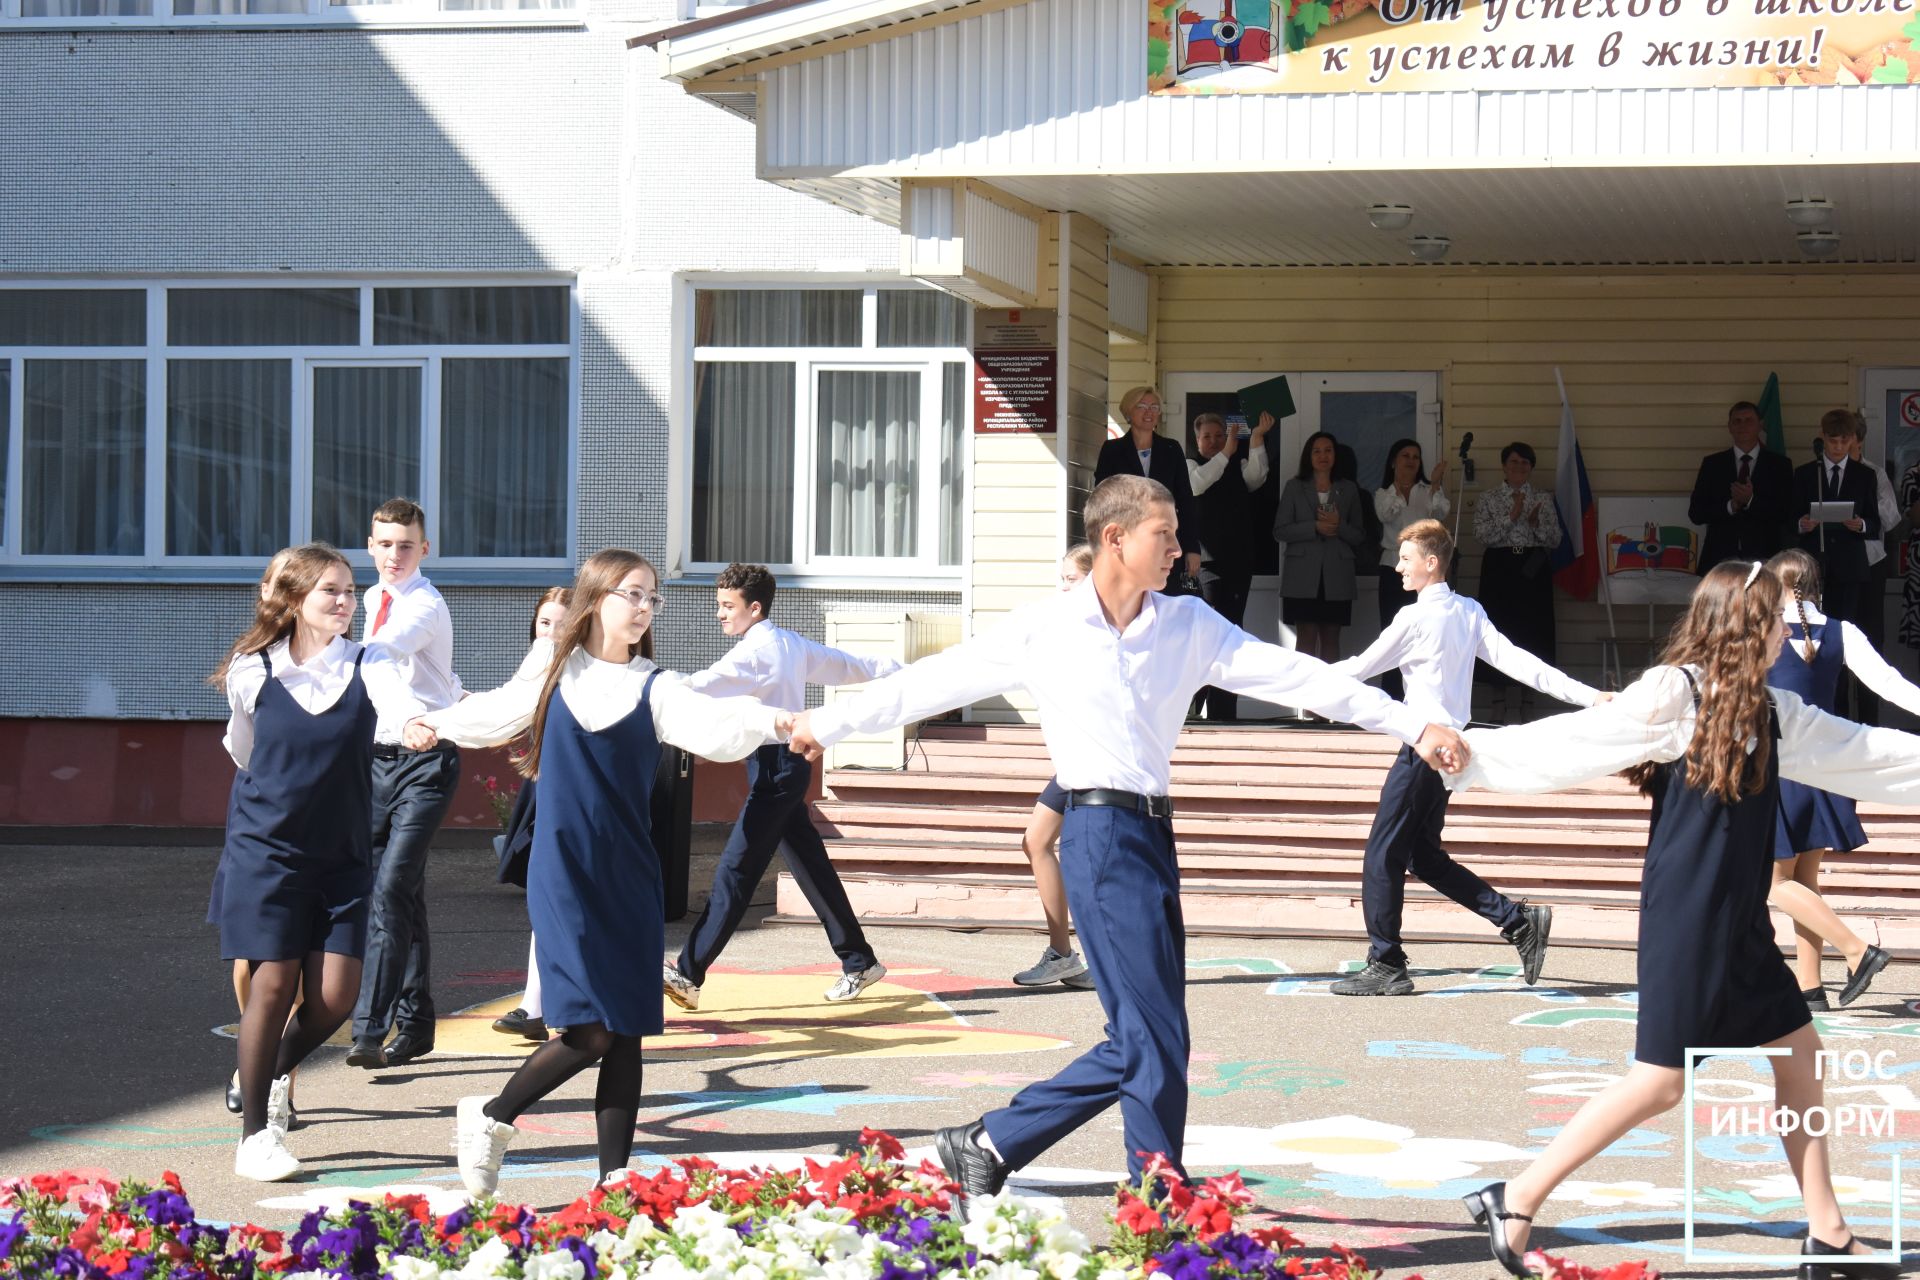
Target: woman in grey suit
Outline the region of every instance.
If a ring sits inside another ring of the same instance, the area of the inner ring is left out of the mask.
[[[1352,480],[1334,478],[1336,440],[1329,432],[1317,432],[1304,443],[1296,477],[1288,481],[1280,495],[1274,529],[1275,538],[1286,546],[1282,568],[1283,622],[1297,631],[1297,650],[1328,661],[1338,659],[1340,629],[1349,623],[1356,590],[1356,551],[1366,540],[1358,488]]]

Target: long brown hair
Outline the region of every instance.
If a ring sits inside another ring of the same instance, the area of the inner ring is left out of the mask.
[[[1808,600],[1820,603],[1822,587],[1820,569],[1817,559],[1803,549],[1791,548],[1776,555],[1767,562],[1766,569],[1778,579],[1784,592],[1792,592],[1799,617],[1804,659],[1809,665],[1814,661],[1816,653],[1806,609]]]
[[[550,603],[558,603],[564,607],[569,606],[572,593],[570,587],[554,586],[546,589],[539,599],[529,624],[529,642],[537,639],[537,630],[540,612]],[[651,627],[648,633],[649,638],[651,634]]]
[[[657,569],[644,556],[628,550],[611,548],[595,553],[581,565],[571,590],[568,613],[554,632],[554,654],[529,731],[530,743],[528,753],[516,766],[525,777],[537,779],[548,711],[567,661],[586,642],[600,604],[627,575],[643,567],[653,576],[656,592],[660,581]],[[652,624],[630,651],[631,656],[652,659]]]
[[[1728,804],[1761,791],[1771,752],[1767,681],[1774,656],[1768,643],[1782,611],[1782,588],[1777,578],[1748,561],[1725,561],[1713,567],[1700,582],[1660,657],[1659,665],[1696,667],[1698,717],[1684,758],[1686,783]],[[1658,766],[1644,763],[1626,772],[1627,779],[1648,793]],[[1750,755],[1745,748],[1750,741],[1756,744]]]
[[[294,634],[302,604],[327,570],[337,565],[352,570],[344,555],[326,543],[316,542],[283,550],[275,555],[257,593],[252,627],[234,643],[207,682],[222,688],[235,661],[263,651]]]

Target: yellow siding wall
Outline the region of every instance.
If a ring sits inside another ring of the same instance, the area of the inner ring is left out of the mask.
[[[1858,367],[1920,363],[1920,317],[1914,272],[1754,270],[1615,272],[1432,270],[1157,270],[1152,351],[1128,343],[1114,346],[1112,402],[1130,385],[1198,371],[1440,371],[1449,457],[1463,432],[1475,432],[1479,479],[1468,491],[1465,537],[1477,491],[1498,480],[1497,451],[1503,443],[1524,438],[1539,453],[1538,475],[1553,483],[1559,406],[1552,370],[1563,371],[1593,489],[1624,494],[1688,492],[1701,455],[1726,446],[1725,409],[1737,399],[1757,399],[1770,371],[1779,373],[1790,454],[1799,462],[1821,412],[1856,401]],[[1591,676],[1599,667],[1600,607],[1560,598],[1561,662]],[[1462,582],[1470,590],[1477,582],[1479,545],[1468,537]],[[1642,607],[1621,618],[1622,635],[1646,636],[1646,612]]]
[[[1060,364],[1066,383],[1068,487],[1064,536],[1077,539],[1080,535],[1079,515],[1100,449],[1106,439],[1109,361],[1108,310],[1108,230],[1087,215],[1074,214],[1068,219],[1070,250],[1065,286],[1069,292]]]

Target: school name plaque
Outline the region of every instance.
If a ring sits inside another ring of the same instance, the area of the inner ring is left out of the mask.
[[[1057,431],[1058,355],[1056,346],[1057,316],[1051,309],[982,310],[975,311],[974,328],[975,383],[974,387],[974,434],[1051,433]]]

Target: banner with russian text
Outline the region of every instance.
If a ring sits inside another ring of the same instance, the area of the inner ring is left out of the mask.
[[[1149,3],[1149,89],[1156,94],[1419,92],[1509,89],[1920,84],[1920,0],[1174,0]]]

